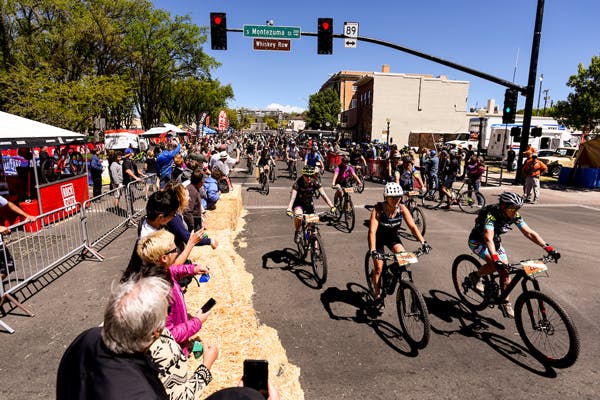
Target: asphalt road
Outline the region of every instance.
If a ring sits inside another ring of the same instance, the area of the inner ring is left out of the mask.
[[[581,351],[579,361],[569,369],[553,369],[542,364],[529,353],[519,336],[512,320],[504,319],[498,309],[488,309],[475,316],[459,305],[451,280],[451,263],[457,255],[469,252],[466,241],[475,217],[456,210],[426,210],[427,228],[426,239],[434,248],[431,254],[423,257],[413,270],[415,283],[425,297],[431,315],[432,335],[428,346],[421,350],[413,348],[403,339],[394,304],[388,300],[384,315],[378,321],[368,321],[361,317],[365,297],[364,256],[367,249],[367,228],[364,224],[370,212],[363,207],[381,200],[383,185],[369,182],[364,193],[352,195],[357,208],[357,226],[351,234],[332,226],[321,226],[329,265],[329,278],[322,288],[315,283],[311,268],[295,261],[292,223],[285,213],[292,181],[281,175],[267,197],[258,193],[255,180],[240,172],[234,180],[245,185],[244,204],[248,212],[243,240],[249,245],[239,249],[249,271],[254,274],[255,306],[261,322],[277,329],[290,361],[301,368],[301,382],[306,399],[361,398],[383,399],[528,398],[593,399],[600,395],[599,363],[600,347],[596,338],[600,328],[600,272],[597,267],[600,218],[600,193],[584,193],[543,190],[541,205],[523,207],[522,213],[527,222],[563,254],[559,264],[551,264],[551,279],[541,278],[542,291],[553,297],[568,311],[577,326],[581,339]],[[504,243],[512,260],[541,256],[543,252],[515,230],[504,235]],[[504,186],[482,189],[490,202],[503,190],[521,191],[520,187]],[[419,245],[407,238],[404,244],[409,249],[416,249]],[[328,173],[323,180],[328,183],[332,175]]]

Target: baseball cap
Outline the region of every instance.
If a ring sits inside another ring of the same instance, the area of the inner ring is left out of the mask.
[[[127,148],[124,153],[125,155],[129,154],[133,154],[134,152],[132,148]]]

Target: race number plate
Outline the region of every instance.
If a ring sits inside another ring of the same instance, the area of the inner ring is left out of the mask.
[[[395,253],[395,256],[397,261],[399,265],[403,265],[414,264],[418,262],[418,258],[415,253],[409,252],[402,252],[400,253]]]
[[[348,188],[344,188],[344,191],[347,193],[352,193],[354,192],[354,188],[350,187],[346,187]]]
[[[525,261],[521,262],[521,264],[525,273],[529,276],[534,276],[543,272],[547,272],[548,271],[548,267],[540,260],[527,260],[529,261]]]
[[[304,217],[305,221],[308,223],[314,223],[319,222],[319,215],[317,214],[306,214]]]

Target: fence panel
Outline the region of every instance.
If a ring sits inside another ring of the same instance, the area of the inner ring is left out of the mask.
[[[88,246],[93,247],[116,230],[130,222],[130,212],[126,203],[125,188],[117,188],[109,191],[88,200],[83,203],[83,208],[85,229]]]

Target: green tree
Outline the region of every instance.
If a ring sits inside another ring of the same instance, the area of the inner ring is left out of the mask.
[[[580,62],[577,74],[572,75],[567,82],[567,86],[573,88],[573,92],[569,94],[566,101],[558,101],[551,111],[551,115],[564,125],[580,130],[585,134],[592,134],[595,136],[599,133],[600,117],[600,56],[593,56],[588,69]]]
[[[341,105],[338,93],[332,89],[327,89],[327,90],[313,94],[309,97],[309,107],[306,118],[307,125],[314,129],[322,128],[323,130],[329,122],[330,129],[337,127],[339,114],[341,109]]]
[[[273,130],[276,129],[277,129],[278,125],[276,120],[274,118],[270,117],[265,117],[264,116],[263,121],[267,126],[268,128]]]

